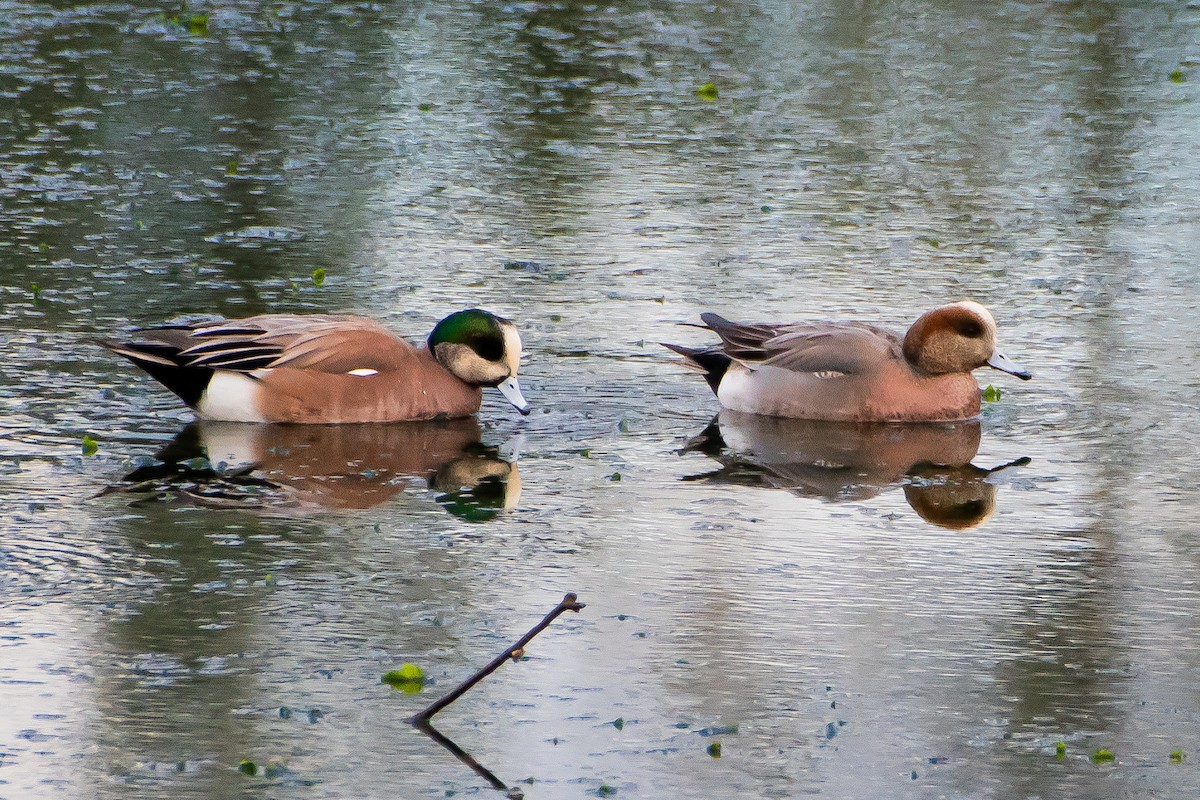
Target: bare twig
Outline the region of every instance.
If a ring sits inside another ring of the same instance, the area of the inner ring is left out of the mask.
[[[536,625],[518,641],[496,657],[488,664],[453,690],[410,719],[410,723],[423,729],[428,728],[432,717],[467,692],[477,683],[500,667],[507,659],[517,660],[523,654],[524,648],[533,638],[552,623],[558,616],[567,611],[579,612],[586,605],[578,602],[576,593],[567,593],[559,604],[552,610]]]

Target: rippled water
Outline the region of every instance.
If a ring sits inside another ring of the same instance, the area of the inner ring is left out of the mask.
[[[525,796],[1182,797],[1200,783],[1198,528],[1196,270],[1200,262],[1199,9],[1182,3],[412,3],[226,2],[177,10],[150,3],[0,2],[0,506],[0,797],[421,797],[490,790],[487,781],[404,721],[515,640],[570,590],[586,603],[436,719],[439,730]],[[162,320],[269,312],[356,311],[419,338],[449,309],[483,305],[518,320],[528,349],[522,379],[536,412],[524,420],[494,396],[474,423],[305,432],[197,426],[171,396],[88,340]],[[656,343],[705,341],[702,331],[676,326],[706,310],[752,319],[861,318],[902,328],[927,307],[968,295],[996,310],[1005,352],[1036,373],[1032,383],[979,374],[1002,391],[975,424],[920,430],[794,425],[722,414],[706,387]],[[379,678],[406,661],[420,664],[434,682],[418,695],[392,690]]]

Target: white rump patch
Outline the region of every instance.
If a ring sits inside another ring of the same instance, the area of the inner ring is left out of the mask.
[[[357,368],[347,372],[348,375],[362,377],[369,377],[378,374],[378,370],[367,368]]]
[[[753,373],[740,363],[734,362],[727,370],[718,388],[717,394],[719,402],[725,407],[733,410],[754,413],[758,411],[758,404],[754,402],[753,391],[750,380]]]
[[[218,370],[215,371],[197,405],[197,411],[201,417],[206,419],[239,422],[266,422],[257,407],[257,399],[259,388],[255,380],[245,375],[234,372]]]

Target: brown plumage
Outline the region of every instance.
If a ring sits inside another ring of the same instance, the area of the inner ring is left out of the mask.
[[[334,423],[386,422],[460,417],[475,413],[481,405],[481,386],[497,386],[524,414],[528,411],[515,380],[521,340],[511,322],[474,308],[447,317],[431,335],[429,346],[418,348],[398,338],[372,320],[362,317],[330,315],[264,315],[242,319],[144,329],[130,342],[100,341],[102,345],[134,362],[175,393],[204,418],[247,422]]]
[[[971,371],[986,364],[1024,379],[1031,377],[995,349],[995,323],[988,310],[977,303],[965,301],[937,308],[921,316],[903,337],[876,326],[856,322],[769,324],[739,324],[712,313],[701,314],[702,321],[723,340],[719,345],[696,349],[667,344],[701,370],[724,407],[750,413],[806,419],[856,421],[924,421],[966,419],[980,410],[980,393]]]

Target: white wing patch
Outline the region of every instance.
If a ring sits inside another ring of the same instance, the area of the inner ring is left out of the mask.
[[[826,380],[840,377],[844,377],[846,373],[831,370],[827,371],[820,371],[812,373],[817,378]]]
[[[348,375],[362,377],[369,377],[378,374],[378,370],[367,368],[357,368],[347,372]]]

